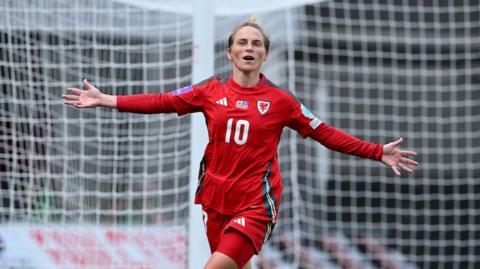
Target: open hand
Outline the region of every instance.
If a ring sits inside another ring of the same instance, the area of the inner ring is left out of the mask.
[[[93,108],[99,106],[113,107],[117,104],[111,102],[115,101],[112,96],[104,94],[98,90],[95,86],[91,85],[86,79],[82,79],[84,91],[80,89],[71,87],[66,89],[73,94],[66,94],[61,97],[65,100],[64,104],[74,106],[80,108]]]
[[[413,156],[417,155],[417,153],[413,151],[409,151],[401,150],[398,146],[403,142],[403,138],[400,138],[395,141],[384,145],[383,152],[381,160],[384,164],[388,166],[394,171],[395,175],[399,176],[401,175],[400,171],[403,170],[410,174],[413,174],[413,170],[407,165],[412,165],[417,166],[418,162],[407,157],[414,155]]]

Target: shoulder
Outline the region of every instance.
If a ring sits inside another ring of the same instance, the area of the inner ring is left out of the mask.
[[[226,84],[228,80],[226,78],[219,76],[213,75],[215,76],[212,76],[195,84],[196,87],[207,87],[210,85],[224,85]]]
[[[289,90],[281,87],[277,85],[271,81],[266,78],[265,79],[264,83],[269,87],[270,87],[286,101],[288,101],[299,104],[301,103],[299,99]]]

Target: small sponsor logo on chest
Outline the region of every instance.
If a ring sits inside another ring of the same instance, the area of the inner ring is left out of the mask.
[[[249,102],[248,101],[238,100],[237,100],[235,104],[235,107],[240,109],[244,109],[244,110],[248,109],[249,105]]]

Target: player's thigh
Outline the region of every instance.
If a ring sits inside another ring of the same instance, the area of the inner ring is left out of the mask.
[[[253,244],[250,239],[239,231],[232,228],[226,230],[217,249],[217,251],[227,256],[236,262],[237,268],[242,268],[249,262],[251,258],[255,253],[255,248]]]
[[[207,262],[207,263],[204,268],[205,269],[238,269],[238,267],[236,263],[233,259],[222,253],[218,252],[214,252],[211,256]]]
[[[243,266],[243,268],[241,269],[252,269],[252,264],[251,259],[248,263],[247,261],[247,264]]]
[[[238,267],[235,261],[229,257],[219,252],[214,252],[208,261],[204,268],[205,269],[218,269],[223,268],[227,269],[232,268],[238,269]],[[252,268],[251,260],[244,265],[242,269],[252,269]]]

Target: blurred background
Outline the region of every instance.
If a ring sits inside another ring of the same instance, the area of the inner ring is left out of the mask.
[[[272,237],[256,261],[256,268],[480,268],[480,133],[480,4],[477,0],[299,1],[214,1],[214,74],[230,77],[231,65],[226,56],[227,39],[233,28],[254,13],[272,40],[271,53],[263,71],[270,80],[291,91],[323,121],[366,140],[384,144],[403,136],[403,148],[417,151],[420,164],[413,175],[394,176],[390,170],[379,163],[329,151],[311,139],[304,140],[295,132],[285,129],[279,148],[279,160],[285,186],[279,220]],[[0,247],[0,265],[4,268],[188,268],[187,233],[189,217],[189,182],[191,145],[190,116],[129,114],[106,109],[80,110],[63,105],[61,97],[69,86],[80,87],[82,78],[86,78],[104,92],[115,95],[166,92],[194,83],[191,70],[196,58],[193,36],[194,1],[112,0],[0,0]]]

